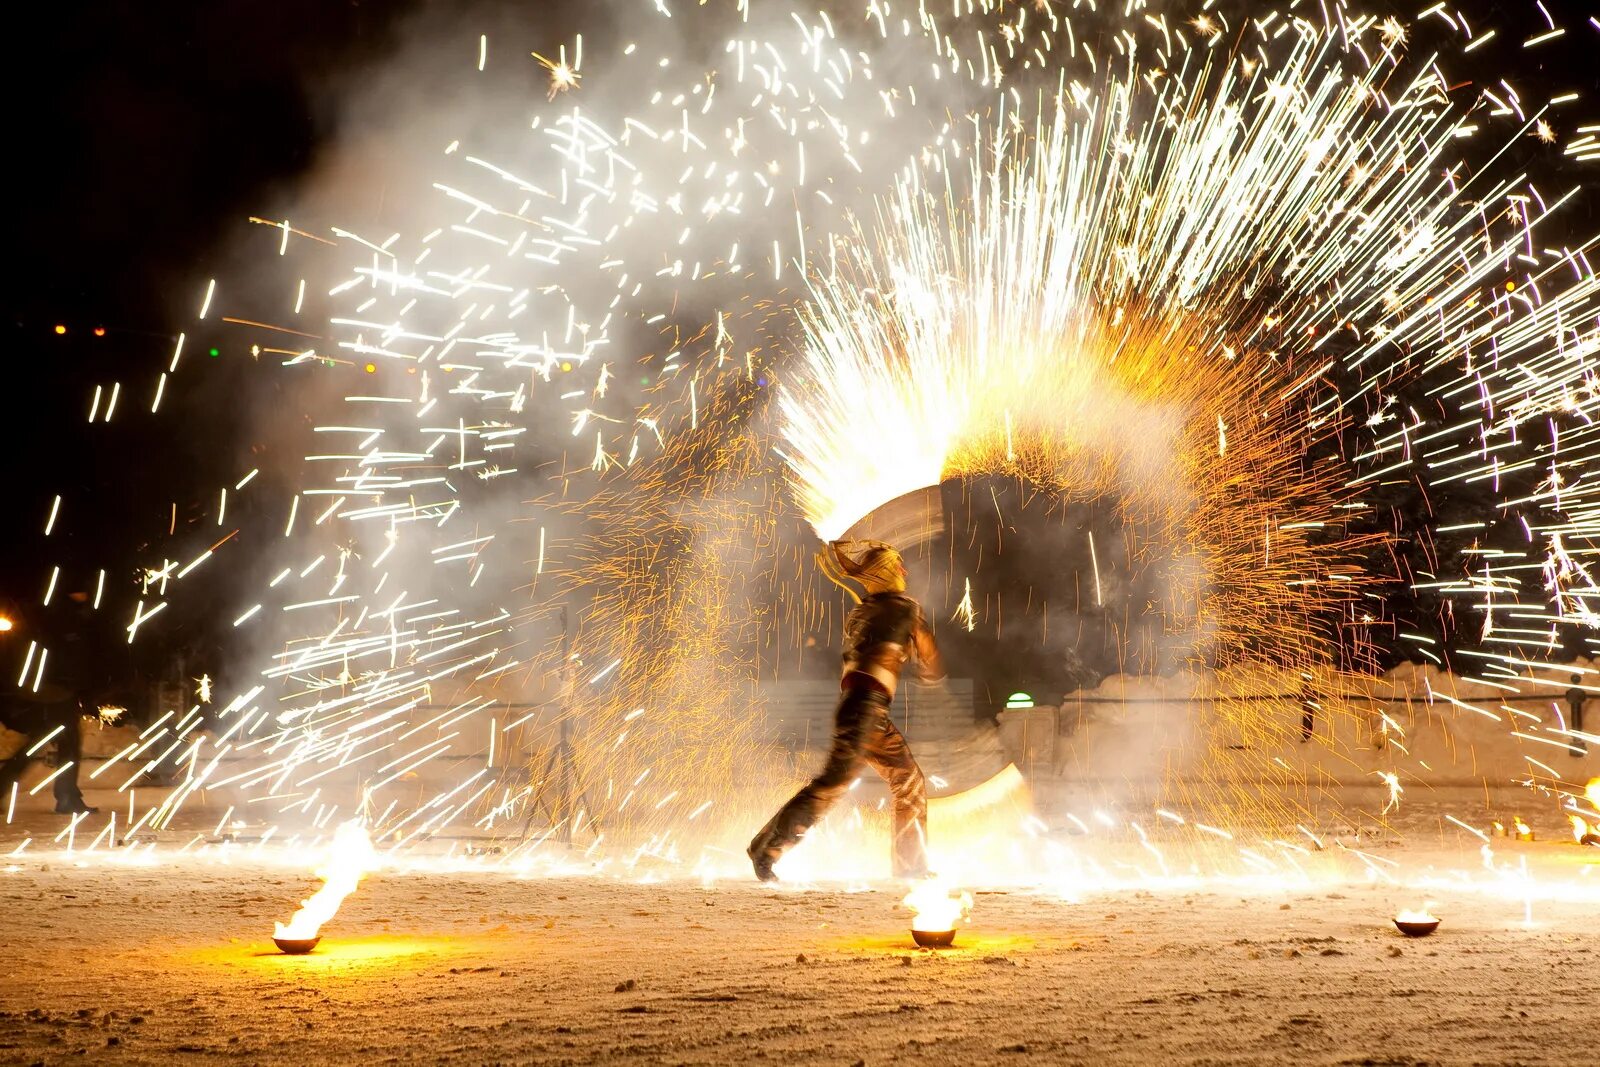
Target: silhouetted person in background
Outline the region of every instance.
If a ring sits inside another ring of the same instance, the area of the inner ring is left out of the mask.
[[[895,877],[916,877],[926,874],[926,781],[902,734],[889,719],[889,708],[905,663],[915,658],[920,679],[931,683],[944,677],[942,663],[917,601],[906,593],[906,569],[896,549],[874,541],[858,559],[843,550],[847,542],[830,542],[818,558],[826,576],[856,597],[848,581],[860,586],[864,593],[846,620],[841,685],[831,750],[823,771],[801,789],[752,840],[747,851],[760,881],[775,881],[774,865],[847,790],[865,761],[887,781],[893,798],[892,857]]]
[[[27,688],[11,699],[0,717],[8,728],[24,735],[27,740],[0,768],[0,803],[8,803],[13,784],[19,782],[34,758],[41,758],[48,745],[42,744],[47,738],[54,747],[55,765],[59,770],[52,782],[56,814],[92,813],[96,810],[85,802],[78,780],[82,760],[80,708],[70,691],[59,685],[45,683],[36,694]]]
[[[1302,709],[1300,743],[1307,743],[1314,737],[1316,720],[1316,714],[1318,707],[1310,678],[1306,677],[1301,686],[1300,701]]]
[[[1570,711],[1569,729],[1576,732],[1582,732],[1584,728],[1583,723],[1584,708],[1589,695],[1580,685],[1582,680],[1581,675],[1573,674],[1570,679],[1574,686],[1565,693]],[[1575,737],[1571,739],[1571,744],[1576,751],[1570,752],[1575,758],[1587,753],[1586,742],[1581,738]]]
[[[13,784],[19,784],[29,765],[53,744],[57,772],[52,782],[57,814],[91,813],[95,810],[86,804],[78,780],[82,760],[81,719],[83,711],[78,672],[92,653],[88,650],[83,622],[87,610],[85,594],[70,594],[54,620],[62,625],[53,631],[28,619],[18,621],[7,615],[13,624],[6,634],[8,647],[23,641],[35,644],[35,657],[20,656],[29,666],[22,685],[0,698],[0,722],[26,737],[20,748],[0,766],[0,803],[8,804]]]

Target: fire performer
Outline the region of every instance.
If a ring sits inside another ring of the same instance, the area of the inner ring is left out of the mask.
[[[926,874],[926,781],[903,736],[889,718],[889,709],[904,665],[914,657],[918,681],[936,682],[946,676],[938,651],[917,601],[906,593],[906,569],[898,550],[882,542],[865,541],[866,550],[854,559],[845,549],[856,542],[834,541],[817,556],[824,573],[859,602],[846,619],[840,696],[830,754],[823,770],[788,801],[752,841],[747,850],[760,881],[775,881],[774,865],[849,787],[865,761],[887,781],[893,797],[892,864],[894,876],[908,878]],[[856,594],[850,583],[860,585],[865,597]]]

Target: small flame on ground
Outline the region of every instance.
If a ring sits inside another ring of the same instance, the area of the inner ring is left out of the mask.
[[[345,898],[354,891],[363,876],[378,866],[378,856],[365,827],[357,821],[351,821],[340,825],[336,831],[326,861],[316,874],[325,880],[323,886],[304,902],[288,924],[276,923],[274,936],[281,939],[306,940],[318,936],[321,926],[335,914]]]
[[[1579,844],[1590,845],[1600,844],[1600,829],[1590,823],[1581,815],[1569,812],[1568,817],[1572,830],[1574,840]]]
[[[1413,923],[1439,922],[1438,918],[1431,913],[1432,901],[1425,901],[1419,909],[1405,909],[1398,912],[1394,918],[1396,922]]]
[[[930,879],[916,885],[902,901],[913,911],[912,929],[930,932],[941,932],[953,930],[967,917],[973,904],[971,893],[964,892],[954,896],[947,884],[937,879]]]

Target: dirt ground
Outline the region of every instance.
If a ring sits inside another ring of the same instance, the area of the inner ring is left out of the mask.
[[[1063,895],[1058,886],[1017,886],[978,892],[970,925],[950,952],[914,949],[896,885],[767,888],[746,880],[654,882],[610,875],[528,876],[493,870],[383,870],[371,876],[325,929],[325,942],[309,957],[280,956],[269,941],[272,926],[318,883],[302,865],[171,855],[144,861],[31,850],[0,868],[0,1062],[453,1062],[717,1064],[757,1061],[830,1064],[934,1063],[1570,1064],[1596,1061],[1593,1003],[1600,962],[1590,851],[1567,842],[1496,842],[1499,875],[1484,869],[1472,843],[1391,844],[1382,863],[1394,882],[1351,860],[1345,877],[1183,882]],[[1388,917],[1425,897],[1433,899],[1443,928],[1425,941],[1401,938]]]

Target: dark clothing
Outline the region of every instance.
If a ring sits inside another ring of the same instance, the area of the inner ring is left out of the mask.
[[[86,805],[78,783],[78,774],[81,764],[81,740],[80,711],[74,702],[65,702],[17,706],[5,712],[7,727],[24,735],[26,739],[18,750],[0,766],[0,804],[9,803],[9,796],[13,783],[18,783],[31,762],[43,753],[27,754],[30,749],[59,726],[60,730],[52,743],[55,747],[56,765],[72,764],[57,774],[52,783],[57,813],[69,813],[84,810]]]
[[[878,680],[892,697],[895,683],[909,658],[916,658],[919,677],[925,681],[935,681],[944,676],[938,651],[916,600],[903,592],[882,592],[867,596],[851,612],[846,621],[842,665],[844,673],[862,672]]]
[[[866,650],[879,643],[890,642],[906,647],[910,645],[921,618],[920,608],[915,599],[906,594],[898,592],[882,592],[868,596],[851,611],[845,623],[844,657],[846,661],[857,658]]]
[[[1586,702],[1590,694],[1586,691],[1575,686],[1565,693],[1570,709],[1569,729],[1579,732],[1583,731],[1584,712]],[[1572,738],[1570,744],[1579,751],[1574,751],[1572,755],[1577,756],[1586,750],[1586,742],[1581,738]]]
[[[887,781],[893,798],[892,845],[893,870],[896,877],[914,877],[926,872],[926,781],[902,734],[887,717],[891,698],[869,675],[849,674],[837,709],[831,750],[825,768],[793,797],[754,838],[749,849],[752,858],[773,862],[795,844],[846,791],[860,772],[861,763],[866,762]]]
[[[1300,701],[1302,712],[1300,742],[1305,743],[1311,741],[1315,734],[1315,730],[1318,705],[1313,691],[1308,684],[1303,684],[1300,691]]]

